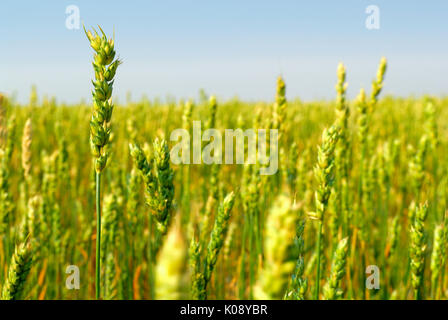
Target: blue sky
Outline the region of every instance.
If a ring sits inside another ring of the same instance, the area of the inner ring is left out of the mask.
[[[247,100],[273,100],[277,75],[282,74],[286,80],[288,98],[299,97],[304,100],[333,99],[337,63],[342,60],[347,66],[349,89],[349,96],[354,97],[361,87],[369,87],[381,56],[386,56],[390,62],[384,92],[403,96],[429,94],[448,94],[448,0],[412,1],[317,0],[313,1],[236,1],[232,0],[220,1],[74,1],[38,1],[2,0],[0,4],[0,91],[9,94],[16,92],[19,101],[27,101],[31,85],[36,83],[40,98],[45,94],[57,97],[58,101],[77,102],[82,98],[90,99],[92,71],[91,62],[92,52],[82,30],[69,30],[65,27],[66,7],[73,4],[79,7],[82,22],[87,26],[101,25],[108,35],[115,30],[116,50],[124,62],[117,73],[114,92],[122,102],[129,90],[135,100],[145,94],[151,98],[172,95],[178,98],[196,97],[201,87],[225,100],[236,95]],[[380,30],[365,29],[366,7],[373,4],[380,8]]]

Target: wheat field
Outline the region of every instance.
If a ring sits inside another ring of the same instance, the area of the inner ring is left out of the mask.
[[[146,99],[112,106],[112,81],[120,76],[120,60],[114,60],[114,44],[103,33],[88,36],[95,53],[94,108],[91,102],[72,105],[57,104],[55,99],[40,99],[34,87],[27,104],[21,105],[3,94],[0,99],[0,282],[2,299],[362,299],[446,299],[448,295],[446,256],[448,237],[446,214],[448,202],[448,160],[445,152],[448,142],[447,109],[448,99],[441,97],[402,98],[380,95],[383,85],[387,86],[386,60],[382,58],[371,87],[362,89],[355,100],[346,99],[346,69],[341,63],[335,73],[334,101],[304,102],[287,98],[287,85],[282,78],[273,79],[272,102],[249,103],[236,99],[224,101],[203,94],[199,99],[163,103]],[[203,129],[278,129],[279,168],[274,175],[260,175],[258,169],[264,164],[174,164],[170,157],[172,130],[182,128],[191,133],[193,121],[201,121]],[[101,210],[101,226],[97,218]]]

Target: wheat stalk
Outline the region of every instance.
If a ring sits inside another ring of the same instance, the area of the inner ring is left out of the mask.
[[[100,27],[101,35],[98,34],[96,30],[93,30],[94,34],[90,31],[84,30],[92,48],[95,52],[93,66],[95,73],[95,79],[93,82],[94,90],[92,93],[94,110],[90,122],[90,142],[91,150],[95,160],[96,184],[96,209],[97,213],[96,258],[96,298],[100,299],[100,257],[101,235],[101,187],[101,173],[104,169],[107,163],[108,153],[107,145],[108,145],[111,133],[110,124],[112,113],[114,107],[111,100],[114,79],[117,68],[122,62],[118,59],[114,60],[115,56],[114,43],[114,39],[108,39]]]

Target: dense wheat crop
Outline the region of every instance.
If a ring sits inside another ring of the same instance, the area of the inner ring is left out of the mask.
[[[346,98],[346,68],[341,64],[335,73],[335,100],[309,102],[287,99],[287,83],[280,77],[273,91],[274,102],[249,103],[235,99],[226,101],[202,95],[198,100],[162,102],[146,100],[111,106],[112,80],[119,63],[110,53],[106,60],[95,60],[94,107],[88,103],[73,105],[57,104],[54,99],[40,99],[33,88],[29,104],[21,105],[3,94],[0,98],[0,273],[1,298],[9,299],[246,299],[448,299],[448,283],[446,259],[448,235],[445,217],[448,204],[448,129],[446,124],[448,99],[439,97],[401,98],[380,95],[382,87],[386,85],[386,60],[382,60],[370,88],[361,89],[358,98],[352,102]],[[260,169],[266,164],[179,164],[172,160],[170,151],[177,142],[169,138],[173,130],[182,128],[191,134],[194,121],[202,121],[202,131],[214,128],[223,133],[225,129],[279,129],[278,146],[269,140],[270,151],[279,153],[279,169],[274,175],[260,175]],[[97,212],[101,212],[102,224],[97,224]],[[95,46],[91,33],[89,39],[96,52]]]

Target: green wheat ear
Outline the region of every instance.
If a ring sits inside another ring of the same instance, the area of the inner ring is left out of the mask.
[[[334,180],[335,149],[339,138],[339,130],[337,126],[333,126],[324,130],[322,136],[322,144],[318,148],[317,164],[314,169],[314,173],[316,180],[318,183],[318,188],[315,195],[316,207],[316,211],[308,214],[311,219],[321,221],[324,219],[324,214],[327,209],[332,187]]]
[[[411,243],[410,249],[411,267],[411,285],[414,291],[414,296],[417,300],[422,298],[422,289],[425,261],[425,257],[427,245],[426,244],[424,224],[428,211],[428,206],[426,203],[409,209],[413,211],[413,216],[410,233]]]
[[[280,127],[284,122],[286,114],[287,101],[286,100],[286,86],[284,81],[282,77],[280,75],[277,79],[276,92],[275,101],[273,109],[273,126],[272,124],[273,129],[279,129],[280,131]]]
[[[235,193],[231,192],[226,196],[221,204],[220,204],[211,235],[207,250],[206,264],[205,277],[207,281],[209,281],[220,251],[222,249],[229,225],[230,214],[234,204],[235,200]]]
[[[2,296],[2,300],[16,300],[21,298],[26,280],[31,268],[32,262],[32,250],[30,245],[27,241],[17,246],[13,255],[7,278],[5,283],[3,287]]]
[[[341,281],[345,274],[345,267],[347,258],[348,244],[348,238],[344,238],[339,242],[334,255],[332,263],[331,273],[327,283],[326,284],[323,289],[325,299],[330,300],[341,298],[343,294],[341,287]]]
[[[32,163],[31,162],[32,155],[31,151],[32,135],[32,122],[30,118],[26,121],[24,128],[22,142],[22,166],[25,180],[29,182],[31,178]]]
[[[447,238],[447,234],[446,225],[442,224],[435,227],[434,232],[434,238],[433,251],[432,251],[430,267],[431,271],[432,297],[434,300],[440,276],[443,272],[446,260]]]
[[[378,101],[379,94],[381,93],[383,86],[384,79],[387,67],[387,61],[385,57],[381,57],[380,63],[378,67],[376,79],[372,81],[372,89],[370,97],[369,106],[370,109],[369,112],[372,113]]]
[[[101,37],[95,29],[93,35],[91,31],[87,31],[83,28],[91,45],[95,52],[93,66],[95,74],[95,79],[92,83],[94,87],[92,93],[94,109],[90,123],[90,138],[91,150],[95,160],[95,169],[100,174],[106,165],[108,156],[106,147],[109,142],[111,132],[110,125],[111,118],[114,107],[111,100],[114,79],[117,68],[122,63],[120,59],[115,59],[114,40],[108,39],[100,27]]]
[[[195,300],[205,299],[206,295],[205,288],[205,279],[204,274],[202,269],[201,256],[201,251],[200,242],[195,240],[193,235],[189,248],[188,253],[188,258],[191,276],[190,285],[191,298]]]

